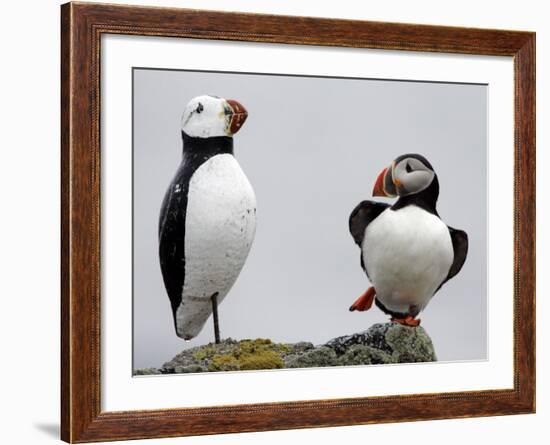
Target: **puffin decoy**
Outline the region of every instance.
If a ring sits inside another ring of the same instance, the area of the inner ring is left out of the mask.
[[[241,129],[247,117],[247,111],[239,102],[212,96],[194,97],[187,105],[181,118],[181,132],[183,144],[183,154],[182,159],[162,201],[158,229],[160,266],[166,291],[170,300],[176,335],[188,341],[197,336],[214,310],[214,327],[217,326],[217,304],[221,303],[235,282],[246,260],[255,235],[256,219],[256,198],[252,187],[233,154],[233,135]]]
[[[405,154],[398,157],[377,176],[372,196],[399,197],[393,205],[367,200],[357,205],[349,217],[349,230],[355,242],[361,249],[361,264],[372,286],[352,304],[349,311],[364,311],[369,309],[374,301],[383,312],[391,316],[391,321],[409,326],[419,326],[420,320],[416,318],[443,284],[459,273],[466,259],[468,250],[468,237],[466,232],[447,226],[440,218],[436,208],[439,191],[439,180],[433,168],[426,158],[418,154]]]

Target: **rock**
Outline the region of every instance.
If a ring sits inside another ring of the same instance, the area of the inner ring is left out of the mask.
[[[372,325],[368,330],[354,334],[335,338],[326,343],[326,346],[333,348],[338,355],[341,365],[398,363],[431,362],[437,360],[434,348],[431,339],[421,326],[415,327],[404,326],[396,323],[386,323]],[[357,348],[358,344],[363,348]]]
[[[135,371],[135,375],[155,375],[160,373],[160,370],[156,368],[143,368]]]
[[[430,338],[424,329],[420,326],[412,328],[400,325],[390,324],[391,328],[387,329],[385,336],[386,342],[393,350],[392,354],[397,363],[403,363],[426,362],[437,361],[435,350]]]
[[[182,366],[175,366],[174,369],[174,373],[195,373],[204,372],[208,370],[206,367],[199,364],[190,364],[192,365]]]
[[[386,352],[368,345],[358,344],[354,344],[344,353],[338,358],[338,365],[355,365],[378,364],[384,364],[395,363],[394,358]]]
[[[318,367],[333,366],[338,364],[336,352],[332,348],[325,346],[318,346],[303,352],[287,356],[285,362],[287,368],[295,368]]]
[[[246,339],[237,341],[230,338],[222,340],[219,344],[212,343],[184,350],[162,366],[161,373],[171,373],[217,371],[257,370],[262,369],[272,369],[283,368],[285,364],[282,357],[292,351],[292,347],[282,343],[277,344],[268,339]],[[306,344],[300,344],[299,349],[307,348]]]
[[[184,350],[160,368],[148,368],[136,370],[135,375],[141,375],[250,370],[358,365],[427,362],[436,361],[436,354],[431,339],[422,327],[409,327],[394,323],[380,323],[372,326],[365,331],[332,339],[325,344],[316,346],[309,342],[300,342],[291,344],[281,343],[274,343],[269,339],[246,339],[238,341],[230,338],[223,340],[218,344],[213,343]]]
[[[310,350],[314,348],[314,346],[311,342],[307,342],[303,341],[304,342],[300,342],[292,344],[287,344],[291,349],[289,353],[292,354],[298,354]]]

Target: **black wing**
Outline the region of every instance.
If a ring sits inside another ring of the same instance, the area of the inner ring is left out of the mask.
[[[466,232],[449,227],[448,226],[452,242],[454,254],[454,258],[448,274],[444,281],[441,284],[438,289],[449,280],[459,273],[465,262],[467,256],[468,248],[468,236]]]
[[[185,281],[185,224],[187,204],[188,178],[179,171],[165,194],[161,208],[159,219],[159,258],[164,284],[171,303],[174,315],[181,302],[183,286]]]
[[[362,245],[366,227],[385,210],[390,207],[388,204],[372,201],[363,201],[358,204],[352,212],[349,218],[349,230],[356,244],[362,249]],[[365,266],[363,258],[363,252],[361,252],[360,261],[361,266],[368,276],[368,273]]]
[[[372,201],[363,201],[358,204],[352,212],[349,218],[349,230],[356,244],[361,248],[366,227],[387,208],[390,206],[388,204]]]

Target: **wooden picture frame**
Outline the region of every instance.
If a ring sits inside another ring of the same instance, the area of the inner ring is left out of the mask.
[[[535,412],[535,33],[328,19],[83,3],[69,3],[61,6],[61,171],[62,227],[61,272],[61,438],[69,443],[299,428],[529,413]],[[102,412],[100,401],[100,304],[100,75],[101,35],[117,34],[345,47],[506,56],[513,56],[515,77],[514,270],[514,389],[339,399],[123,412]]]

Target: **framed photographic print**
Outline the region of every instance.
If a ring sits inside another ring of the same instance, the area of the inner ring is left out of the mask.
[[[62,440],[84,442],[527,413],[535,411],[535,33],[116,5],[68,3],[62,6],[62,386]]]

